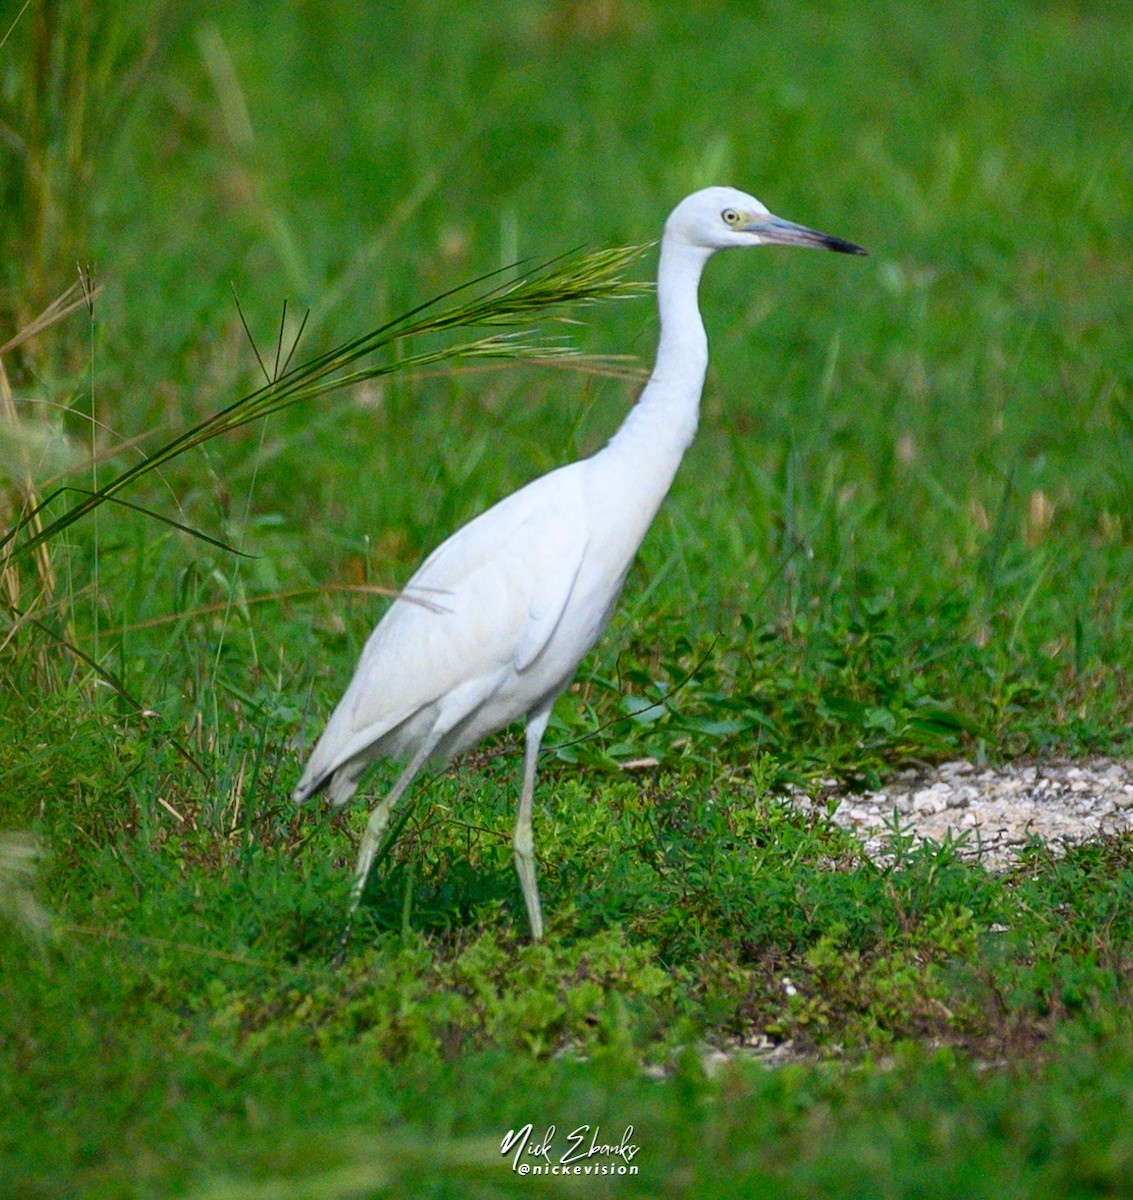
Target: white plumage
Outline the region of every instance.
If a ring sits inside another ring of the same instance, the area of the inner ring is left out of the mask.
[[[662,240],[657,282],[660,334],[656,363],[640,398],[608,445],[593,456],[553,471],[513,493],[449,537],[426,559],[369,637],[352,680],[331,717],[293,794],[301,802],[325,787],[335,806],[349,802],[367,763],[382,756],[407,763],[394,788],[372,811],[363,835],[349,911],[355,912],[394,806],[426,761],[443,762],[518,719],[526,719],[525,763],[514,842],[515,860],[535,941],[544,929],[536,880],[531,817],[537,756],[552,706],[608,623],[630,566],[694,435],[709,350],[697,303],[698,283],[705,264],[716,250],[766,244],[814,246],[857,255],[865,252],[850,243],[773,217],[759,201],[732,188],[715,187],[689,195],[669,216]]]

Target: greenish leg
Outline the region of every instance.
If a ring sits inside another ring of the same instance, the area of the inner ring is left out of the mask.
[[[531,716],[527,724],[521,798],[513,840],[515,863],[528,913],[533,942],[540,942],[543,936],[543,922],[536,875],[532,821],[534,785],[539,751],[551,711],[550,707]]]
[[[393,787],[383,800],[371,811],[362,838],[348,905],[346,924],[339,943],[335,961],[340,964],[345,955],[351,934],[354,917],[360,904],[375,857],[384,837],[393,810],[429,757],[436,745],[436,738],[428,740],[417,752],[398,778]]]

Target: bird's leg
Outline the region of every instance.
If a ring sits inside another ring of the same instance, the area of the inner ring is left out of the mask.
[[[527,724],[521,797],[513,841],[515,862],[529,918],[533,942],[542,941],[543,925],[540,901],[536,879],[536,869],[532,823],[534,783],[539,752],[551,711],[549,707],[530,716]]]
[[[430,738],[420,747],[383,800],[370,812],[362,838],[348,905],[347,918],[336,956],[336,962],[341,962],[345,954],[352,930],[353,920],[361,901],[374,860],[388,826],[391,813],[435,747],[436,739]]]

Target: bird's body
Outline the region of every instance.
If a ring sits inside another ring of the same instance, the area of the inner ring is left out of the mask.
[[[669,217],[662,243],[657,285],[661,332],[656,365],[640,398],[610,442],[593,456],[552,471],[507,497],[452,535],[427,558],[370,636],[350,684],[328,723],[294,792],[301,801],[325,787],[336,806],[349,801],[368,762],[386,756],[408,763],[394,789],[372,812],[362,844],[350,908],[356,907],[393,807],[426,761],[445,761],[521,717],[528,723],[524,778],[515,838],[516,861],[535,939],[543,932],[535,878],[531,818],[536,758],[552,705],[606,627],[637,551],[694,435],[709,351],[697,303],[697,287],[704,264],[717,249],[768,242],[821,246],[861,254],[857,246],[772,218],[758,201],[730,188],[710,188],[686,198]]]
[[[587,618],[594,627],[588,637],[579,627],[580,607],[567,607],[575,588],[586,588],[583,570],[589,538],[584,463],[576,463],[532,482],[478,517],[435,550],[413,576],[366,643],[353,680],[314,752],[301,787],[313,786],[356,756],[405,758],[435,730],[442,734],[430,757],[442,760],[454,756],[558,693],[580,661],[576,646],[585,654],[604,625]],[[395,689],[376,688],[373,681],[388,678],[399,681]],[[333,799],[341,785],[330,782]]]

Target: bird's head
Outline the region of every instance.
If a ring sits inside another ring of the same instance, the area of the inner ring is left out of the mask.
[[[665,237],[711,252],[732,248],[766,245],[783,245],[813,247],[851,254],[866,254],[862,248],[849,242],[776,217],[757,199],[731,187],[710,187],[689,195],[672,211],[665,225]]]

